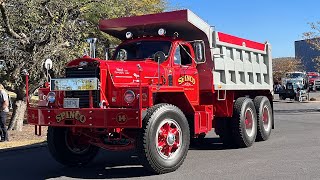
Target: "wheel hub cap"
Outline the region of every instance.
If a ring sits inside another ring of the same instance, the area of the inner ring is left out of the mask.
[[[263,109],[263,116],[262,114],[263,126],[266,131],[268,131],[270,129],[270,125],[269,114],[269,110],[267,106],[266,105]]]
[[[247,135],[251,137],[251,135],[252,137],[254,133],[253,129],[254,127],[254,123],[252,111],[248,109],[245,114],[245,128]]]
[[[175,140],[175,135],[171,133],[170,132],[167,138],[167,142],[169,146],[172,146],[174,144]]]
[[[182,133],[181,129],[179,125],[175,120],[171,119],[165,119],[160,125],[157,131],[156,138],[156,147],[157,151],[162,158],[166,159],[170,159],[174,157],[180,151],[180,147],[182,143]]]

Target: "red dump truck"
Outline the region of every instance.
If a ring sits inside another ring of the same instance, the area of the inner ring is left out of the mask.
[[[209,131],[214,130],[224,144],[242,148],[251,146],[255,141],[264,141],[268,139],[273,128],[272,77],[271,46],[267,43],[260,43],[215,31],[212,27],[188,9],[170,12],[113,19],[104,19],[99,22],[100,30],[123,41],[113,52],[113,56],[108,52],[105,60],[96,58],[94,53],[95,39],[91,39],[91,54],[71,61],[65,67],[65,78],[51,78],[39,91],[39,102],[37,106],[27,105],[28,122],[35,125],[37,135],[41,132],[40,126],[48,126],[47,140],[50,153],[59,162],[67,166],[76,166],[88,164],[96,155],[99,149],[116,151],[131,150],[136,150],[143,166],[156,173],[165,173],[174,171],[182,164],[187,155],[190,141],[204,138]],[[52,66],[49,62],[48,69]]]

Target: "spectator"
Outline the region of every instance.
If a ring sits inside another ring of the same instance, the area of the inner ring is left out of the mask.
[[[2,132],[1,135],[1,142],[8,141],[9,141],[6,125],[7,113],[8,115],[9,109],[9,102],[8,95],[4,88],[2,84],[0,84],[0,128]]]

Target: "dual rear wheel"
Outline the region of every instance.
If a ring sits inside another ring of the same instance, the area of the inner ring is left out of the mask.
[[[219,128],[218,132],[224,144],[235,146],[240,148],[249,147],[256,141],[264,141],[268,139],[271,133],[272,125],[273,121],[272,108],[270,103],[267,97],[263,96],[257,96],[253,101],[249,98],[245,97],[241,97],[236,100],[234,104],[233,117],[229,119],[218,119],[217,122]]]

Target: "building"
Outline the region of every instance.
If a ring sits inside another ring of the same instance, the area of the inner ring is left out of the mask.
[[[320,51],[313,48],[311,44],[310,44],[305,40],[298,40],[300,41],[295,41],[295,58],[300,59],[305,67],[307,72],[312,72],[316,71],[315,65],[317,64],[312,60],[314,59],[319,56],[320,56]]]

